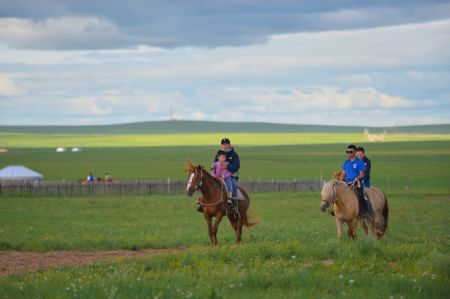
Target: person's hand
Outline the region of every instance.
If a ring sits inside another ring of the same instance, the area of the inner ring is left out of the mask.
[[[227,169],[228,167],[228,163],[226,162],[223,163],[223,168]]]

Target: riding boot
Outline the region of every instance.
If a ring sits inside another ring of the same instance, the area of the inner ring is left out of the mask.
[[[366,193],[363,194],[364,202],[364,207],[367,215],[370,216],[372,213],[372,209],[371,204],[368,197]]]
[[[367,203],[364,197],[362,190],[358,190],[359,211],[359,216],[363,218],[367,217],[368,215]]]
[[[233,212],[237,212],[238,210],[238,199],[235,197],[233,197],[231,198],[232,202],[232,210]]]

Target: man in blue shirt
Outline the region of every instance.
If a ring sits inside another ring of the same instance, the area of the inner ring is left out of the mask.
[[[355,183],[355,190],[359,200],[360,213],[358,214],[362,217],[366,217],[369,212],[369,208],[367,203],[364,197],[363,184],[360,182],[364,179],[366,168],[364,162],[356,156],[356,146],[352,144],[347,147],[347,152],[348,158],[343,164],[341,173],[340,180],[345,180],[347,184]]]

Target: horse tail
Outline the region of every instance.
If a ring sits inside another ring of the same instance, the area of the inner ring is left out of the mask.
[[[387,197],[383,191],[383,193],[385,201],[384,206],[382,212],[384,224],[384,234],[388,229],[388,222],[389,210],[388,201]]]
[[[259,223],[259,219],[253,218],[255,217],[250,217],[250,219],[247,218],[249,217],[245,217],[245,220],[244,225],[248,227],[250,227]]]
[[[247,214],[247,211],[245,211],[245,215],[243,215],[244,219],[244,225],[248,227],[250,227],[259,223],[259,220],[253,217],[250,217],[250,220]],[[250,204],[250,198],[247,192],[243,189],[238,187],[241,192],[245,198],[246,198],[248,202],[248,207]]]

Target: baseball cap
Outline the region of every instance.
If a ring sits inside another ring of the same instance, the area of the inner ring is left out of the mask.
[[[228,138],[224,138],[221,140],[221,144],[230,144],[230,140]]]

